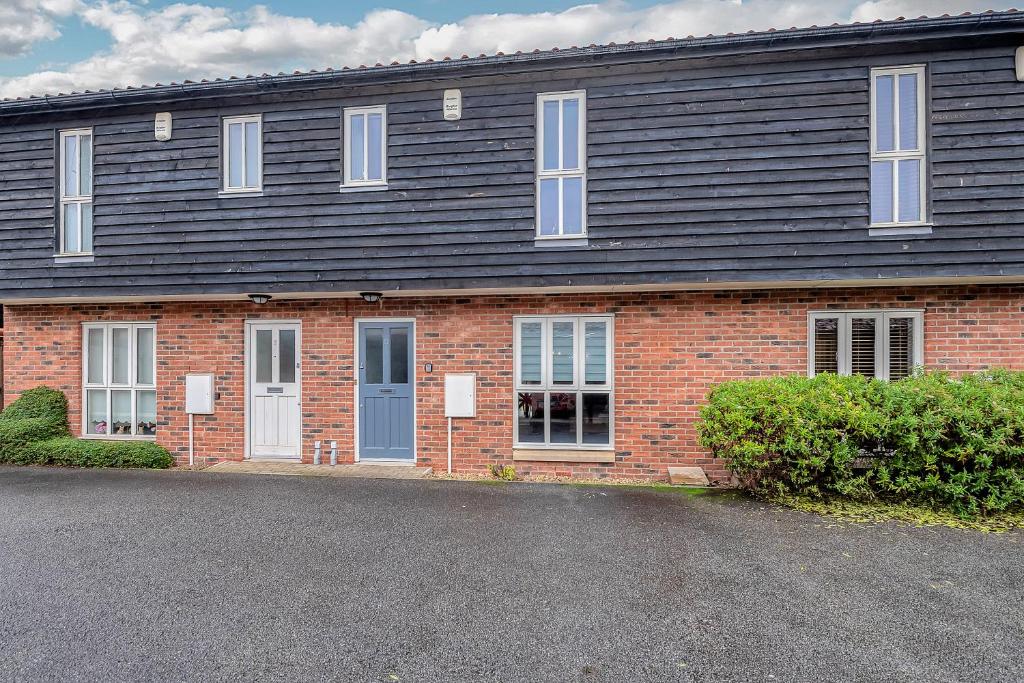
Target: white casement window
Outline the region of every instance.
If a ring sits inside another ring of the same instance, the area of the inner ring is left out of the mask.
[[[151,437],[156,435],[156,326],[151,323],[88,323],[83,326],[83,435],[116,438]]]
[[[537,101],[537,238],[577,238],[585,236],[587,231],[586,210],[586,96],[584,91],[539,94]]]
[[[346,108],[343,115],[343,188],[380,186],[385,186],[387,182],[387,123],[385,106]]]
[[[613,449],[613,318],[609,316],[531,316],[514,318],[515,425],[514,446],[525,448],[556,448]]]
[[[60,195],[59,218],[59,254],[64,255],[90,254],[93,249],[93,215],[92,206],[93,162],[92,129],[63,130],[59,134],[59,176]]]
[[[833,311],[811,312],[809,316],[809,343],[808,372],[811,377],[825,372],[845,375],[858,375],[894,380],[909,376],[915,369],[923,366],[923,310],[866,310],[862,311]]]
[[[926,180],[927,176],[926,147],[925,66],[909,66],[896,68],[872,69],[871,74],[871,140],[870,221],[873,228],[901,227],[911,225],[923,225],[926,221]]]
[[[223,193],[247,193],[260,192],[262,188],[262,117],[258,115],[249,115],[223,118]]]

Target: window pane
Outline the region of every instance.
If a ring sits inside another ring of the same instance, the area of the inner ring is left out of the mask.
[[[64,138],[64,177],[63,196],[70,197],[78,196],[79,192],[79,171],[78,140],[77,136],[68,136]]]
[[[81,243],[80,247],[82,252],[91,252],[93,248],[93,215],[91,203],[84,203],[80,205],[82,227],[81,232]]]
[[[246,146],[246,168],[245,187],[259,187],[260,183],[259,164],[261,142],[259,132],[259,124],[256,122],[248,122],[245,124]]]
[[[273,380],[273,369],[272,365],[273,347],[273,334],[272,330],[261,329],[256,331],[255,346],[256,344],[256,383],[271,383]]]
[[[552,384],[570,385],[574,383],[574,322],[555,321],[552,325]]]
[[[361,114],[350,116],[349,122],[350,162],[350,180],[365,180],[364,151],[365,153],[365,116]]]
[[[132,392],[129,390],[119,390],[115,391],[111,391],[111,415],[112,429],[110,433],[116,435],[128,435],[132,434],[132,418],[131,411],[132,407],[131,402]]]
[[[131,350],[131,328],[117,327],[111,329],[112,358],[111,363],[111,382],[115,384],[129,384],[131,380],[130,376],[132,359]]]
[[[579,134],[580,130],[579,111],[579,99],[564,100],[562,107],[563,130],[562,135],[562,169],[574,169],[579,168]]]
[[[542,322],[523,322],[520,326],[519,350],[520,356],[520,384],[527,385],[537,385],[541,384],[542,342]]]
[[[589,321],[584,323],[585,369],[585,384],[607,384],[607,323],[602,321]]]
[[[815,319],[814,324],[814,374],[829,373],[838,373],[839,328],[839,320],[835,318]]]
[[[367,384],[382,384],[384,381],[384,372],[383,333],[381,329],[367,329],[365,332],[365,358],[364,362],[365,370],[365,380]]]
[[[91,135],[85,135],[80,138],[80,175],[80,194],[87,196],[92,195],[92,139]]]
[[[243,126],[239,123],[233,123],[228,125],[228,187],[236,188],[242,187],[243,179],[243,162],[242,158],[243,148]]]
[[[91,390],[86,391],[86,400],[87,404],[86,411],[87,416],[86,425],[86,432],[89,434],[107,434],[109,433],[106,409],[107,395],[107,390],[103,389]]]
[[[893,223],[893,161],[876,161],[871,163],[871,185],[870,198],[871,224]]]
[[[540,235],[559,235],[559,180],[554,178],[540,180]]]
[[[914,318],[890,318],[889,323],[889,379],[894,380],[900,379],[910,375],[915,365],[913,342],[914,332]]]
[[[918,74],[900,74],[899,79],[899,150],[918,150]]]
[[[893,75],[878,76],[875,80],[875,104],[876,130],[876,149],[881,152],[895,150],[894,113],[894,100],[895,96],[894,89],[895,82]]]
[[[610,441],[609,393],[588,393],[583,395],[583,443],[591,445],[609,445]]]
[[[899,222],[916,222],[921,220],[921,161],[916,159],[898,161],[899,201]]]
[[[78,253],[81,249],[79,238],[79,215],[80,205],[76,203],[63,205],[64,227],[63,232],[64,236],[63,253]]]
[[[136,384],[151,385],[155,384],[154,377],[154,357],[155,351],[154,332],[153,328],[137,328],[136,333],[136,342],[137,346],[136,353]]]
[[[551,393],[550,398],[550,444],[577,444],[577,395],[573,393]]]
[[[278,382],[283,383],[294,383],[296,378],[296,332],[292,329],[283,329],[279,331],[279,377]]]
[[[137,426],[136,433],[140,435],[152,436],[156,434],[156,392],[151,390],[137,392],[136,422]]]
[[[105,360],[105,330],[101,328],[87,328],[86,333],[87,359],[87,383],[92,384],[105,384],[104,366]]]
[[[544,443],[545,393],[527,393],[519,392],[517,398],[517,442],[522,443]]]
[[[367,161],[368,167],[367,180],[382,180],[383,176],[382,171],[383,122],[383,118],[380,113],[368,114],[368,154]]]
[[[875,340],[876,322],[874,318],[852,318],[851,325],[850,351],[851,355],[851,374],[872,377],[876,376],[875,363],[876,355]]]
[[[583,180],[579,177],[570,177],[562,179],[563,203],[563,226],[562,233],[580,235],[583,231]]]
[[[559,146],[558,142],[559,130],[559,101],[544,101],[543,108],[542,170],[559,170]]]
[[[390,330],[390,382],[393,384],[404,384],[408,383],[408,328],[396,328]]]

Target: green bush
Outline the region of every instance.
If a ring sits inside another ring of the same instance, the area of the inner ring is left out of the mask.
[[[164,469],[173,465],[173,459],[166,449],[152,442],[140,441],[119,441],[85,440],[64,437],[30,443],[22,451],[25,464],[51,465],[82,467],[151,468]]]
[[[825,374],[812,378],[794,376],[724,383],[712,390],[698,425],[701,444],[727,463],[744,488],[778,494],[791,493],[814,497],[897,500],[939,506],[967,516],[1024,507],[1024,374],[999,371],[954,378],[944,374],[923,374],[893,382]]]
[[[0,463],[77,466],[75,467],[124,467],[167,468],[173,464],[173,459],[166,449],[152,442],[142,441],[87,440],[70,438],[67,422],[68,403],[63,393],[44,387],[39,387],[25,392],[0,414]]]

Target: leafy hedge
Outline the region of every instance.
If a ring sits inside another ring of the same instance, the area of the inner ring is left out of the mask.
[[[825,374],[814,378],[794,376],[723,383],[710,393],[698,427],[702,445],[726,462],[743,487],[762,492],[799,494],[815,497],[839,496],[862,500],[879,499],[940,506],[965,516],[1024,508],[1024,372],[995,371],[955,378],[941,373],[923,374],[892,382]]]
[[[54,465],[85,467],[128,467],[167,468],[173,464],[173,459],[166,449],[152,442],[140,441],[109,441],[76,439],[70,437],[67,422],[68,403],[63,393],[44,387],[39,387],[25,392],[0,414],[0,463]]]

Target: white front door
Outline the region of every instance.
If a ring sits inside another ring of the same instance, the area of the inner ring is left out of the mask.
[[[254,321],[247,323],[247,369],[249,396],[248,430],[250,455],[254,458],[299,458],[301,454],[300,368],[301,348],[300,325],[296,323],[266,323]]]

